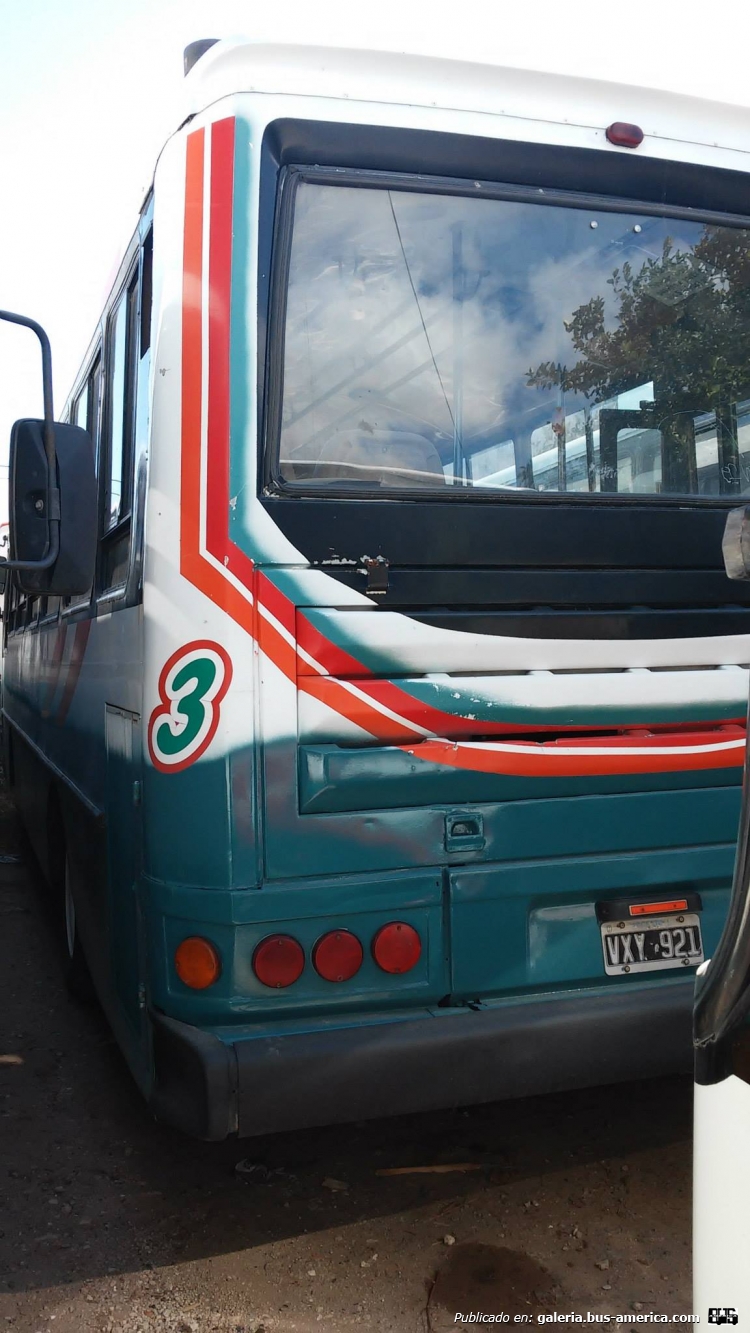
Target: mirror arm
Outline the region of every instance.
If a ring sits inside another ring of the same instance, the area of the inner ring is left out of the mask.
[[[50,537],[46,554],[42,559],[35,561],[0,560],[0,568],[17,569],[47,569],[54,565],[59,555],[60,498],[58,489],[55,483],[57,477],[54,426],[51,349],[47,334],[40,324],[30,318],[0,309],[0,320],[13,323],[31,329],[40,341],[42,364],[43,410],[43,434],[48,476],[47,493],[47,516],[50,527]]]

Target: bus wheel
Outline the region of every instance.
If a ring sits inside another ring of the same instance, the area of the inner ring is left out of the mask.
[[[63,945],[65,953],[65,983],[70,994],[79,1001],[91,1002],[94,998],[94,990],[89,970],[83,952],[77,928],[75,903],[73,898],[71,876],[68,858],[66,853],[64,862],[63,927]]]

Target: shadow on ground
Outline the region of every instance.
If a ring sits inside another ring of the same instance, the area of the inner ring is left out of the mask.
[[[0,974],[2,1135],[0,1169],[6,1186],[0,1247],[0,1289],[17,1293],[251,1251],[302,1236],[319,1245],[351,1226],[401,1216],[403,1238],[428,1217],[438,1240],[455,1215],[500,1215],[512,1189],[521,1213],[533,1216],[540,1182],[558,1181],[572,1218],[586,1199],[564,1193],[578,1186],[581,1166],[617,1159],[610,1194],[615,1212],[626,1216],[634,1204],[628,1160],[646,1153],[647,1163],[670,1161],[679,1176],[689,1157],[691,1101],[688,1080],[670,1079],[422,1115],[209,1145],[190,1140],[154,1123],[133,1084],[99,1010],[75,1004],[63,989],[54,933],[39,885],[24,863],[0,863]],[[442,1272],[434,1296],[452,1302],[469,1297],[467,1273],[492,1273],[493,1256],[475,1251],[455,1256]],[[477,1169],[464,1173],[380,1176],[382,1168],[470,1163]],[[574,1223],[554,1221],[547,1229],[571,1238],[560,1249],[578,1251]],[[12,856],[17,845],[8,818],[0,826],[0,853]],[[534,1281],[511,1264],[501,1282]],[[437,1259],[424,1277],[429,1291]],[[528,1181],[529,1199],[515,1187]]]

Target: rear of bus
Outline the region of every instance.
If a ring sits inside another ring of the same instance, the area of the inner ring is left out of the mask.
[[[408,57],[217,44],[189,76],[193,115],[162,155],[154,191],[154,370],[144,592],[147,749],[143,796],[145,912],[156,1112],[208,1138],[506,1097],[663,1072],[689,1062],[692,971],[718,940],[727,903],[738,817],[748,660],[748,590],[726,579],[719,550],[726,510],[750,490],[750,245],[745,112],[630,89]]]

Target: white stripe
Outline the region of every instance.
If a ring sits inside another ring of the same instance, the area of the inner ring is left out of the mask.
[[[534,744],[513,743],[509,744],[496,743],[444,741],[450,748],[514,754],[572,756],[578,757],[635,755],[650,756],[699,754],[744,749],[746,743],[743,737],[734,740],[703,745],[661,746],[657,747],[629,746],[608,747],[604,746],[584,746],[576,747],[552,745],[541,742]]]
[[[232,586],[236,588],[250,605],[254,604],[253,594],[245,584],[228,568],[219,560],[201,542],[200,551],[201,555],[211,566],[222,574]]]
[[[268,608],[266,605],[259,601],[258,606],[259,614],[263,616],[287,642],[291,646],[296,649],[297,647],[295,637],[277,618]]]
[[[367,704],[385,717],[398,723],[406,729],[417,733],[427,738],[435,738],[435,733],[418,725],[414,722],[405,719],[380,702],[376,700],[349,681],[338,679],[336,683],[353,695]]]
[[[297,652],[301,659],[310,665],[319,675],[328,677],[329,674],[322,664],[297,643],[296,646]],[[335,679],[333,676],[331,679]]]

